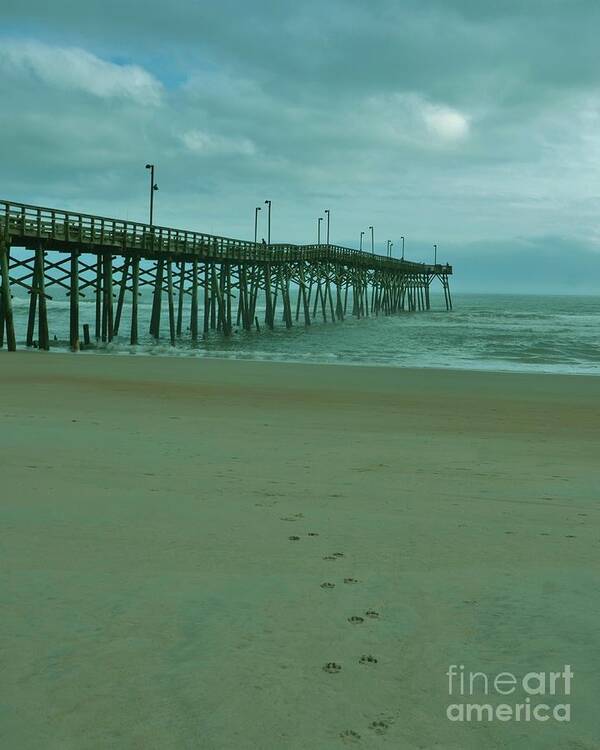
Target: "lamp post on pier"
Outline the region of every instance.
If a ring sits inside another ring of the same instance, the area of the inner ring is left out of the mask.
[[[326,208],[324,212],[327,216],[326,233],[326,243],[329,247],[330,237],[330,210]]]
[[[321,238],[320,240],[321,234],[321,222],[323,221],[323,217],[319,217],[317,223],[317,240],[318,238],[317,244],[320,245],[321,243]]]
[[[389,254],[390,260],[392,257],[392,249],[394,244],[391,240],[390,242],[389,247]]]
[[[371,226],[369,228],[371,232],[371,244],[372,254],[374,254],[374,228],[375,227]]]
[[[270,247],[271,241],[271,207],[272,201],[270,200],[265,200],[265,204],[268,205],[268,226],[267,239],[267,243]]]
[[[402,260],[404,260],[404,248],[405,240],[404,236],[401,237],[402,243]]]
[[[360,241],[359,248],[361,252],[363,249],[363,237],[365,233],[366,232],[362,231],[360,233]]]
[[[146,164],[146,169],[150,170],[150,226],[153,226],[153,220],[154,198],[154,192],[158,190],[158,186],[154,180],[155,164]]]
[[[254,227],[254,242],[256,245],[257,241],[257,237],[258,219],[258,213],[261,209],[261,207],[257,207],[255,208]]]
[[[434,244],[434,265],[437,265],[437,244]]]

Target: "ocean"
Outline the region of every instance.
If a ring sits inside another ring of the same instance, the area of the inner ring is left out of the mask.
[[[338,323],[316,321],[306,329],[301,320],[289,331],[282,322],[273,332],[264,328],[260,309],[261,333],[237,331],[228,340],[216,333],[192,346],[187,330],[174,348],[168,342],[168,321],[165,303],[161,327],[161,341],[154,341],[147,335],[151,306],[148,298],[139,304],[140,345],[133,347],[128,344],[129,308],[125,305],[119,338],[108,344],[100,344],[84,354],[142,355],[219,358],[404,367],[559,373],[600,374],[600,297],[453,294],[454,311],[443,310],[443,297],[432,288],[432,310],[428,312],[404,313],[391,317],[348,318]],[[51,351],[68,351],[69,302],[56,299],[48,302]],[[24,348],[27,323],[28,299],[18,295],[13,300],[18,347]],[[94,302],[82,300],[80,307],[80,324],[89,323],[92,336],[94,332]],[[185,306],[184,330],[189,322],[189,308]]]

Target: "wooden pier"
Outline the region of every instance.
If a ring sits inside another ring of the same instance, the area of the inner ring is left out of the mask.
[[[152,307],[149,334],[159,339],[163,304],[167,304],[169,325],[168,338],[173,346],[184,334],[184,306],[189,313],[189,336],[193,342],[215,330],[228,337],[237,328],[260,330],[261,325],[272,330],[279,321],[289,329],[297,322],[308,327],[316,320],[336,323],[348,316],[364,317],[430,309],[429,289],[434,278],[441,282],[447,311],[452,309],[449,282],[452,266],[415,263],[328,244],[301,246],[289,244],[265,245],[206,234],[0,200],[0,347],[16,350],[11,288],[20,287],[30,295],[26,345],[50,348],[50,325],[47,302],[51,286],[62,288],[70,301],[70,346],[73,351],[80,350],[80,299],[89,295],[95,300],[95,340],[110,343],[124,327],[125,304],[128,300],[128,339],[133,346],[139,341],[138,302],[143,287],[151,287]],[[10,253],[14,247],[25,248],[19,259]],[[264,307],[264,318],[259,322],[256,306]],[[88,326],[84,326],[84,338],[88,337]],[[186,296],[191,304],[183,306]]]

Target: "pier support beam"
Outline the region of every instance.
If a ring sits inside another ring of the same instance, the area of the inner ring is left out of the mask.
[[[178,302],[177,320],[176,329],[176,335],[179,337],[182,333],[183,309],[185,280],[185,263],[182,259],[180,263],[180,275],[179,279]]]
[[[34,343],[35,324],[38,298],[37,277],[38,279],[38,266],[36,254],[34,250],[34,260],[32,278],[30,293],[28,323],[26,341],[26,347],[32,347]]]
[[[164,263],[163,259],[158,259],[155,273],[154,290],[150,327],[150,335],[157,339],[159,338],[161,317],[162,296],[163,276],[163,269]]]
[[[448,309],[451,311],[453,308],[451,295],[450,290],[449,281],[447,277],[443,277],[445,278],[445,284],[447,292],[448,305]]]
[[[140,259],[136,257],[132,259],[132,303],[131,322],[130,343],[135,346],[138,342],[138,307],[139,285],[139,271]]]
[[[210,315],[211,300],[210,289],[210,277],[211,273],[210,264],[206,261],[204,269],[204,291],[203,314],[203,337],[204,339],[208,338],[209,333]]]
[[[191,302],[190,325],[191,338],[194,343],[198,341],[198,262],[195,258],[192,262],[192,283]]]
[[[113,321],[113,288],[112,265],[112,254],[103,255],[103,275],[102,318],[102,341],[110,343],[113,339],[114,334]]]
[[[95,300],[95,337],[98,342],[101,338],[102,304],[102,256],[98,254],[96,261],[96,276],[95,291],[96,295]]]
[[[172,263],[171,259],[166,260],[167,266],[167,288],[168,304],[169,320],[170,340],[171,346],[175,346],[176,336],[176,326],[174,306],[174,295],[173,282]]]
[[[113,333],[115,337],[118,335],[122,313],[129,274],[130,257],[126,257],[123,262],[122,273],[119,290],[119,296],[118,298],[114,324],[114,329]]]
[[[70,345],[71,351],[76,352],[80,350],[79,341],[79,281],[78,264],[79,260],[77,252],[72,252],[70,266]]]
[[[6,338],[8,351],[16,351],[16,341],[10,288],[9,269],[9,245],[4,240],[0,240],[0,269],[2,277],[1,282],[1,299],[3,326],[6,331]]]
[[[47,309],[45,287],[45,254],[43,250],[39,249],[35,251],[38,271],[37,283],[38,295],[38,308],[39,312],[38,321],[38,326],[39,348],[43,350],[49,350],[49,335]]]

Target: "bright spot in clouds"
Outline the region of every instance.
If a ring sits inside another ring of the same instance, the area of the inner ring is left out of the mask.
[[[429,131],[443,140],[448,141],[458,141],[463,139],[468,136],[470,127],[468,118],[456,110],[441,106],[425,105],[423,109],[423,117]]]

